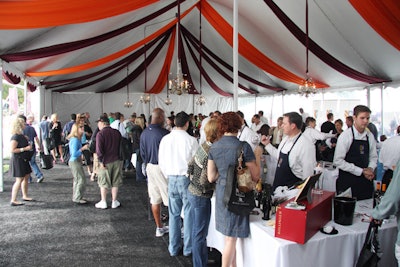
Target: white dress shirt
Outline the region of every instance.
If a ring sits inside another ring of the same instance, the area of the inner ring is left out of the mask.
[[[313,144],[315,144],[317,140],[325,140],[329,138],[335,137],[337,135],[330,133],[323,133],[319,131],[314,128],[307,126],[304,132],[303,131],[303,135],[309,139]]]
[[[165,177],[168,177],[168,175],[187,175],[188,164],[189,162],[195,154],[199,146],[197,140],[193,137],[189,135],[186,131],[179,129],[173,129],[170,134],[163,137],[160,143],[159,150],[159,158],[158,162],[161,170]]]
[[[303,135],[301,135],[295,144],[289,155],[289,166],[294,175],[297,177],[304,179],[314,174],[314,169],[316,166],[316,156],[315,147],[308,138]],[[269,144],[265,147],[268,153],[274,158],[278,159],[281,151],[286,154],[289,152],[297,138],[300,133],[293,137],[285,136],[279,145],[278,149],[271,144]]]
[[[252,130],[257,133],[258,129],[259,131],[262,126],[264,124],[260,121],[258,125],[257,126],[254,122],[251,126],[251,130]]]
[[[206,141],[206,137],[204,129],[205,129],[205,126],[207,123],[211,118],[210,116],[202,120],[200,130],[200,136],[199,143],[200,145],[204,143]]]
[[[244,125],[243,124],[242,128],[238,134],[238,137],[240,141],[245,141],[251,146],[253,151],[254,151],[257,146],[260,142],[260,136],[248,127]]]
[[[110,124],[110,127],[119,131],[120,132],[122,137],[127,138],[127,133],[123,122],[120,122],[120,120],[116,120]]]
[[[379,153],[379,160],[383,165],[385,170],[389,169],[394,170],[393,166],[396,166],[397,163],[400,159],[400,136],[398,135],[390,138],[382,142],[382,146]]]
[[[351,128],[348,128],[340,134],[336,145],[334,158],[333,162],[338,168],[342,170],[353,174],[354,175],[359,176],[362,174],[363,168],[358,167],[354,164],[346,161],[345,160],[346,155],[349,150],[352,143],[353,139]],[[375,169],[377,164],[378,157],[376,147],[376,142],[374,137],[371,132],[365,130],[363,133],[359,133],[353,125],[354,135],[354,140],[367,140],[367,136],[368,134],[369,146],[369,162],[368,167]]]

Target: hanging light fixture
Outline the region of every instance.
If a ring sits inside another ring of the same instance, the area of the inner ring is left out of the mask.
[[[206,100],[204,96],[203,95],[199,95],[201,96],[197,97],[196,101],[196,105],[200,105],[201,106],[205,104],[206,102]]]
[[[309,97],[309,95],[317,93],[317,89],[315,84],[309,74],[308,69],[308,62],[309,42],[308,23],[308,0],[306,0],[306,76],[303,82],[299,85],[298,92],[301,96]]]
[[[140,102],[146,104],[150,102],[151,100],[150,94],[144,93],[146,94],[143,94],[140,98]]]
[[[177,72],[176,77],[172,77],[169,81],[168,90],[169,94],[173,94],[180,95],[189,93],[190,85],[186,79],[183,78],[187,74],[183,74],[181,64],[181,52],[182,50],[180,40],[179,40],[181,36],[180,31],[180,0],[178,0],[178,11],[177,15],[178,19],[177,26],[177,31],[178,35],[177,42]]]
[[[127,108],[131,108],[133,105],[131,101],[130,102],[129,93],[129,83],[127,80],[127,99],[124,103],[124,107]],[[127,73],[126,77],[128,78],[129,70],[129,65],[127,65]]]
[[[199,79],[200,85],[200,94],[196,99],[195,103],[197,104],[195,105],[199,105],[201,106],[205,104],[206,103],[206,99],[205,98],[202,94],[202,79],[201,70],[199,74],[200,80]],[[200,9],[199,23],[200,25],[200,37],[199,35],[200,43],[200,66],[202,66],[202,33],[201,28],[202,30],[201,23],[201,18],[202,16],[201,11],[201,7]],[[201,6],[201,3],[200,4]]]
[[[169,90],[168,86],[169,82],[168,84],[168,73],[167,76],[167,97],[164,101],[166,105],[171,105],[172,103],[172,101],[169,97],[169,92],[168,88]]]

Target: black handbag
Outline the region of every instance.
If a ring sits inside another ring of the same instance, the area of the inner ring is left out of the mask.
[[[356,267],[374,267],[378,266],[378,262],[380,259],[380,254],[378,238],[378,225],[372,221],[371,220],[365,240],[357,261]]]
[[[40,152],[40,167],[43,169],[49,169],[53,168],[53,159],[52,155],[46,155],[42,152]]]
[[[122,160],[126,160],[126,159],[130,160],[132,156],[133,152],[133,147],[131,141],[128,139],[123,137],[121,138],[120,147],[120,157]]]
[[[254,194],[253,190],[246,192],[240,192],[237,181],[238,169],[238,162],[234,165],[230,165],[228,168],[225,188],[223,202],[226,206],[229,211],[233,213],[241,216],[245,216],[249,215],[251,211],[255,208],[255,203]],[[239,159],[242,150],[243,142],[239,147],[237,153],[237,158]]]

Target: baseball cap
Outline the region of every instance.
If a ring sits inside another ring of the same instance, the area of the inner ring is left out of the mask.
[[[100,121],[105,123],[109,123],[109,120],[107,116],[102,116],[104,115],[100,116],[100,118],[95,122],[99,122]]]

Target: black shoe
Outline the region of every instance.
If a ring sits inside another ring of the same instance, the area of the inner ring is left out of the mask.
[[[24,205],[24,203],[18,202],[10,202],[10,205],[13,206],[20,206]]]

